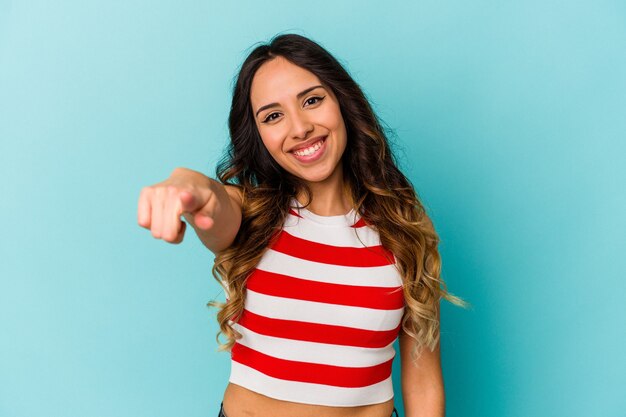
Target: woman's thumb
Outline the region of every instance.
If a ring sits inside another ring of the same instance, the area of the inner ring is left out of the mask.
[[[205,214],[199,212],[194,215],[194,222],[196,226],[197,227],[201,229],[206,230],[212,227],[214,223],[214,220],[210,217]]]

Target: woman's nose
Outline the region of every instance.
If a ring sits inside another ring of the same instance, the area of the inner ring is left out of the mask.
[[[291,119],[291,137],[303,139],[307,137],[308,133],[313,130],[313,124],[303,115],[299,114],[295,114]]]

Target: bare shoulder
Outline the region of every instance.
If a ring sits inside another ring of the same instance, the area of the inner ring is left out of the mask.
[[[239,186],[229,184],[225,184],[224,187],[227,192],[232,200],[237,203],[237,205],[241,210],[243,203],[243,191],[241,187]]]

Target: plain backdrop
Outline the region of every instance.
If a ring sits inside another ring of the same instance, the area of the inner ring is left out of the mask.
[[[216,417],[229,373],[229,353],[217,352],[215,311],[205,304],[224,295],[211,274],[213,257],[192,233],[178,247],[156,239],[137,225],[136,206],[140,188],[163,180],[179,165],[212,175],[228,141],[227,121],[232,81],[241,62],[254,45],[280,33],[298,33],[313,38],[339,58],[366,93],[388,129],[401,168],[414,184],[440,235],[444,277],[450,291],[473,304],[467,311],[445,303],[442,314],[442,359],[449,417],[626,416],[625,302],[626,198],[626,6],[621,1],[414,1],[410,2],[324,1],[20,1],[0,0],[0,417]],[[403,416],[398,360],[393,364],[397,406]]]

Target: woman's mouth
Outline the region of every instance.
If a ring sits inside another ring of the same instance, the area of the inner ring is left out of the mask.
[[[326,142],[327,136],[321,139],[321,140],[306,148],[291,152],[294,157],[299,161],[304,162],[311,162],[315,161],[320,158],[323,154],[326,148]]]

